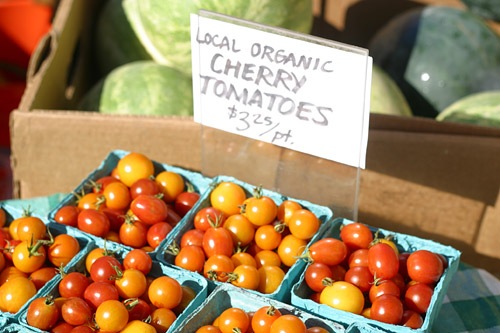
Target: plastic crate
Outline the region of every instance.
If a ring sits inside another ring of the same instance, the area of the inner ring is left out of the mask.
[[[157,255],[158,260],[167,264],[174,266],[175,257],[167,252],[168,247],[174,243],[179,244],[181,238],[183,234],[194,227],[194,217],[199,210],[210,205],[210,198],[211,190],[207,190],[202,196],[198,202],[193,208],[190,213],[186,215],[185,219],[174,228],[167,239],[161,245],[158,250]],[[270,190],[263,189],[262,194],[268,196],[274,200],[278,205],[282,202],[287,199],[295,200],[305,208],[313,212],[319,219],[321,223],[320,229],[316,234],[309,242],[315,241],[324,231],[333,217],[333,213],[330,208],[314,204],[310,202],[291,198]],[[284,279],[278,289],[272,293],[268,294],[264,294],[257,291],[250,290],[250,292],[262,295],[272,299],[288,302],[290,299],[290,289],[296,281],[307,263],[303,260],[297,260],[286,272]],[[247,197],[251,196],[255,186],[241,181],[232,177],[220,175],[214,178],[211,189],[212,189],[219,183],[224,181],[233,182],[239,185],[245,190]],[[216,286],[226,283],[214,281],[207,279],[210,293]]]
[[[116,167],[120,159],[130,153],[128,151],[120,150],[114,150],[108,154],[101,164],[76,186],[72,193],[66,195],[48,215],[50,221],[55,223],[55,215],[60,208],[66,205],[76,205],[77,201],[77,194],[88,193],[91,189],[89,185],[100,178],[105,176],[109,176],[114,168]],[[162,171],[171,171],[179,174],[184,178],[185,182],[191,186],[193,190],[201,195],[209,186],[211,179],[197,172],[174,166],[153,161],[155,171],[155,175]],[[132,249],[132,247],[121,244],[124,248]],[[96,236],[88,234],[91,238],[101,238]],[[155,251],[152,251],[151,253],[152,257]]]
[[[168,332],[172,330],[186,317],[206,299],[208,292],[207,282],[198,276],[165,265],[153,259],[153,266],[148,276],[153,277],[157,277],[165,275],[173,278],[178,281],[181,285],[189,287],[195,291],[196,295],[189,305],[185,308],[183,312],[178,315]],[[85,267],[86,255],[92,250],[96,248],[104,248],[112,253],[117,258],[121,261],[130,250],[115,243],[106,242],[103,240],[98,240],[97,242],[93,242],[93,246],[85,253],[77,257],[74,263],[68,270],[68,272],[73,271],[85,272]],[[62,276],[58,276],[48,287],[44,289],[43,296],[51,295],[55,297],[59,296],[58,286]],[[26,317],[28,308],[24,308],[19,317],[19,323],[24,326],[39,333],[44,331],[28,325]]]
[[[47,218],[47,214],[61,196],[59,194],[53,196],[36,198],[28,200],[10,200],[1,202],[0,206],[6,213],[7,220],[6,223],[7,226],[15,219],[23,216],[24,212],[28,209],[33,212],[32,215],[41,219],[46,225],[48,230],[54,238],[55,236],[62,234],[67,234],[76,238],[80,246],[80,250],[76,257],[71,259],[69,263],[62,268],[65,273],[76,262],[78,257],[89,250],[93,245],[93,240],[83,233],[75,229],[62,225],[55,225],[49,222]],[[30,301],[42,294],[43,294],[58,277],[58,274],[37,291],[37,293],[16,313],[4,312],[0,311],[0,315],[12,321],[17,321],[23,310],[26,309]]]
[[[210,324],[226,309],[232,307],[236,307],[252,313],[261,307],[271,305],[278,309],[283,314],[292,314],[296,315],[303,320],[307,327],[318,326],[325,328],[331,333],[335,333],[346,332],[345,328],[341,325],[333,321],[321,318],[315,315],[308,313],[289,304],[258,295],[245,290],[240,290],[233,288],[226,284],[223,284],[216,287],[213,291],[201,305],[186,317],[183,321],[179,323],[178,329],[172,331],[171,333],[178,332],[194,332],[200,327],[204,325]]]
[[[436,285],[434,291],[429,308],[425,316],[422,327],[418,329],[412,329],[399,325],[388,324],[374,320],[368,319],[363,316],[335,309],[326,305],[320,304],[308,298],[311,292],[304,280],[304,273],[301,274],[297,283],[293,286],[291,294],[291,304],[308,312],[319,315],[324,318],[334,318],[337,322],[341,323],[346,327],[360,325],[369,326],[386,332],[405,333],[429,332],[438,314],[448,287],[454,274],[457,271],[460,259],[460,252],[452,247],[440,244],[436,242],[409,235],[393,232],[388,230],[370,227],[373,231],[377,230],[380,238],[389,235],[393,235],[393,240],[401,251],[412,252],[420,249],[424,249],[444,255],[448,262],[448,267]],[[342,226],[354,222],[349,220],[340,218],[334,220],[330,227],[322,236],[340,238],[340,229]]]

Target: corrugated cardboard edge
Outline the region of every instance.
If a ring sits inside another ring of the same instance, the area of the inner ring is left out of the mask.
[[[374,226],[435,241],[455,247],[462,252],[461,260],[475,266],[484,268],[500,278],[500,255],[497,249],[497,245],[500,234],[500,198],[494,206],[488,206],[483,202],[467,198],[451,193],[439,190],[369,170],[363,170],[361,174],[361,180],[359,202],[359,219]]]
[[[500,188],[496,204],[495,206],[487,206],[484,217],[481,224],[481,227],[478,233],[477,239],[475,243],[477,252],[482,254],[487,255],[494,257],[499,257],[498,242],[500,238]]]
[[[43,109],[45,105],[51,104],[55,100],[61,104],[60,109],[72,109],[75,103],[88,89],[89,80],[87,78],[94,74],[87,69],[91,67],[87,64],[90,60],[80,56],[79,49],[89,47],[90,33],[85,32],[91,28],[92,23],[87,20],[96,9],[100,2],[94,0],[80,1],[68,0],[59,2],[51,29],[42,39],[30,60],[28,71],[27,86],[18,108],[22,111],[29,111],[35,109]],[[57,47],[62,44],[65,47]]]

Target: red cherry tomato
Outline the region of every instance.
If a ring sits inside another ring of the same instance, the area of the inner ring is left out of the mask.
[[[65,274],[59,283],[58,288],[60,296],[65,298],[74,297],[78,297],[83,298],[84,293],[87,287],[90,285],[91,281],[89,278],[82,273],[76,271]]]
[[[347,270],[345,274],[344,281],[349,282],[357,287],[364,293],[369,291],[373,283],[373,276],[367,266],[355,266]]]
[[[78,222],[77,224],[79,229],[95,236],[102,237],[106,236],[110,229],[110,223],[109,219],[106,214],[99,210],[95,209],[84,209],[79,212],[78,218]]]
[[[341,240],[345,243],[347,247],[353,251],[357,249],[367,249],[373,240],[373,236],[372,232],[369,227],[362,223],[356,222],[352,223],[343,225],[340,232],[340,236]]]
[[[205,231],[203,238],[202,245],[204,251],[207,257],[210,257],[216,254],[221,254],[230,257],[232,256],[234,247],[233,238],[229,230],[222,227],[211,227]]]
[[[181,236],[181,238],[179,246],[182,247],[190,245],[202,246],[202,242],[204,233],[205,232],[198,229],[191,229],[187,231]]]
[[[322,291],[327,285],[329,281],[333,283],[333,273],[330,267],[324,263],[318,262],[314,262],[307,266],[304,274],[304,278],[306,283],[312,291],[318,292]]]
[[[385,294],[376,298],[372,304],[370,312],[370,318],[372,319],[391,324],[398,324],[401,322],[404,310],[402,301],[397,297],[389,294]]]
[[[211,227],[216,226],[221,226],[224,224],[225,218],[224,214],[218,209],[214,207],[209,206],[200,209],[195,215],[193,220],[194,228],[199,229],[197,230],[205,231]]]
[[[110,256],[103,256],[96,259],[93,263],[90,269],[90,275],[91,279],[95,282],[105,282],[110,284],[114,284],[114,277],[117,273],[117,269],[119,270],[123,270],[123,266],[117,258]]]
[[[444,271],[443,264],[442,260],[434,253],[430,251],[426,250],[417,250],[409,255],[407,261],[407,268],[409,277],[413,280],[419,282],[429,284],[433,284],[437,282],[441,277]]]
[[[174,208],[177,213],[182,217],[186,215],[192,207],[196,204],[200,197],[200,194],[196,192],[186,191],[184,191],[177,196],[174,202]]]
[[[399,298],[401,294],[401,291],[399,286],[392,280],[375,280],[371,286],[369,290],[369,299],[372,303],[378,297],[385,294],[389,294],[395,296]]]
[[[161,193],[161,188],[157,182],[152,178],[141,178],[136,181],[131,185],[129,189],[131,198],[132,200],[136,198],[138,196],[142,194],[155,196]]]
[[[118,291],[114,284],[106,282],[92,282],[85,290],[83,297],[92,308],[94,310],[103,302],[107,300],[119,300],[119,296]]]
[[[37,297],[30,303],[27,310],[26,319],[28,324],[41,330],[47,331],[54,327],[59,319],[60,313],[58,308],[54,302],[54,299],[51,297]]]
[[[407,309],[403,312],[403,316],[401,321],[401,325],[415,329],[416,329],[420,328],[423,324],[423,320],[422,316],[418,313],[412,310]]]
[[[149,227],[147,231],[147,235],[146,236],[147,242],[152,248],[156,249],[159,245],[167,236],[172,230],[173,228],[170,223],[164,222],[159,222]]]
[[[63,319],[68,323],[75,326],[87,324],[91,323],[92,317],[92,310],[88,303],[83,299],[79,297],[72,297],[65,300],[61,308],[61,314]]]
[[[136,217],[144,223],[149,225],[166,220],[168,216],[168,208],[167,204],[163,200],[158,197],[149,195],[142,194],[138,196],[130,203],[130,208]]]
[[[409,286],[406,291],[404,297],[404,302],[407,308],[415,311],[418,313],[422,314],[426,312],[430,304],[433,293],[433,288],[426,284],[422,283],[416,283]]]
[[[370,271],[376,278],[385,279],[392,279],[399,271],[399,260],[397,255],[391,246],[385,243],[377,243],[369,248],[368,259],[368,266]]]
[[[121,243],[128,246],[135,248],[141,248],[147,244],[147,238],[148,226],[141,221],[137,220],[129,220],[122,224],[119,230],[119,238]]]
[[[313,243],[309,248],[309,254],[312,260],[316,262],[322,262],[330,266],[337,265],[344,261],[348,253],[347,247],[344,242],[338,239],[331,237],[326,237],[328,238],[323,238]]]
[[[77,227],[78,221],[78,215],[80,210],[77,206],[71,205],[66,205],[64,206],[63,206],[55,213],[54,218],[56,222],[62,224],[74,227]]]
[[[150,255],[146,251],[142,249],[132,249],[126,254],[123,260],[123,265],[124,269],[134,268],[142,272],[146,275],[148,275],[152,268],[152,259]]]

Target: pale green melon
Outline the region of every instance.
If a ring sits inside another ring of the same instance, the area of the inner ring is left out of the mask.
[[[98,20],[95,35],[96,43],[95,52],[99,66],[104,73],[128,61],[128,59],[138,60],[138,56],[144,55],[144,59],[153,59],[159,63],[169,65],[187,73],[191,72],[190,14],[198,12],[203,9],[255,22],[277,27],[281,27],[300,32],[309,33],[312,27],[313,18],[312,7],[312,0],[240,0],[234,1],[212,0],[109,0],[102,11]]]
[[[442,111],[436,118],[439,121],[444,121],[464,123],[493,127],[500,127],[500,90],[495,90],[493,91],[489,91],[471,94],[456,101]]]
[[[160,116],[165,115],[193,116],[192,81],[190,77],[170,67],[151,61],[137,61],[120,66],[112,71],[89,90],[80,103],[79,110],[96,111],[109,114],[146,115]]]
[[[371,95],[370,106],[370,112],[372,113],[405,116],[412,116],[412,112],[406,99],[401,91],[392,78],[378,66],[374,64],[372,71]]]

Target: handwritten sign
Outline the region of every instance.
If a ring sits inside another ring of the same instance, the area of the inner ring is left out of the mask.
[[[296,34],[280,29],[258,26],[246,21],[237,24],[224,20],[198,15],[191,15],[191,33],[194,103],[194,119],[204,125],[353,166],[364,168],[367,144],[372,61],[366,50],[305,35]]]

